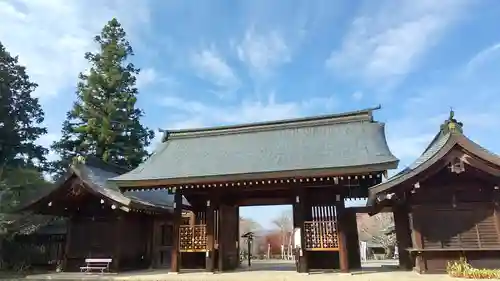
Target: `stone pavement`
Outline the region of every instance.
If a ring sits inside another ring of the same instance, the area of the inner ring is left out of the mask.
[[[300,274],[295,272],[293,262],[289,261],[254,261],[251,268],[243,268],[235,272],[230,272],[219,274],[215,274],[198,271],[190,272],[185,272],[178,274],[172,274],[167,271],[159,270],[141,271],[116,274],[93,274],[71,273],[43,274],[27,276],[26,278],[32,280],[129,280],[133,281],[146,280],[157,281],[155,280],[176,281],[239,281],[279,281],[312,280],[317,281],[341,279],[347,281],[386,281],[390,280],[405,281],[419,280],[424,281],[458,280],[445,275],[422,275],[412,272],[406,272],[394,270],[394,261],[368,262],[363,264],[363,269],[347,274],[332,272],[316,272],[314,271],[309,274]]]

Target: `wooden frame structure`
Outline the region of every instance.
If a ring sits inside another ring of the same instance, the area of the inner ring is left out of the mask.
[[[65,246],[59,259],[64,271],[79,271],[79,267],[83,265],[86,258],[112,258],[111,271],[117,271],[145,268],[169,263],[163,256],[169,256],[172,246],[171,231],[173,208],[173,196],[166,192],[158,193],[130,192],[122,193],[117,189],[105,185],[107,179],[119,175],[125,171],[121,168],[110,165],[93,158],[87,158],[76,162],[71,165],[65,175],[48,194],[24,206],[20,211],[30,211],[36,214],[65,217],[66,221]],[[184,201],[180,205],[184,209],[189,208],[188,204]]]
[[[444,122],[440,131],[421,156],[411,165],[382,184],[370,188],[369,204],[374,212],[388,206],[393,208],[395,223],[395,231],[398,243],[400,263],[402,267],[409,269],[413,268],[420,273],[444,273],[447,262],[464,256],[474,266],[480,268],[497,268],[500,263],[500,158],[475,143],[465,136],[462,131],[462,124],[456,120],[452,111],[449,118]]]
[[[372,113],[376,108],[333,115],[231,126],[179,131],[165,131],[162,144],[140,168],[108,180],[125,191],[141,191],[155,189],[169,190],[175,197],[173,220],[174,229],[171,271],[179,272],[181,268],[205,267],[207,271],[223,271],[235,269],[239,264],[239,220],[238,207],[243,206],[271,204],[293,204],[294,226],[302,229],[298,271],[305,272],[314,269],[340,268],[343,273],[360,266],[355,212],[346,210],[343,199],[368,197],[368,187],[380,183],[387,170],[397,167],[398,161],[391,153],[387,145],[383,124],[374,121]],[[190,202],[195,216],[194,224],[181,227],[181,204],[183,196]]]

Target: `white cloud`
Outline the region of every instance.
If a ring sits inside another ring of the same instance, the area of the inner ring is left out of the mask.
[[[59,140],[61,136],[60,134],[53,133],[49,133],[40,137],[36,142],[37,144],[41,145],[46,148],[49,148],[52,144],[55,141]],[[47,160],[52,161],[56,160],[59,157],[51,150],[49,150],[49,152],[47,156]]]
[[[449,73],[447,77],[440,78],[438,83],[422,85],[420,89],[415,89],[417,94],[402,102],[404,115],[397,120],[393,120],[387,123],[389,145],[396,155],[402,159],[402,164],[408,164],[420,154],[438,131],[442,123],[448,116],[450,106],[455,112],[455,118],[464,123],[464,133],[470,138],[486,148],[499,153],[500,149],[497,143],[498,136],[498,124],[500,124],[500,82],[497,75],[500,59],[497,44],[492,44],[475,54],[460,67]]]
[[[240,82],[236,75],[232,69],[227,63],[223,57],[221,57],[215,49],[215,47],[210,47],[212,48],[202,50],[196,53],[192,54],[191,59],[191,63],[198,73],[199,76],[212,82],[217,86],[222,88],[226,90],[234,90],[238,87]]]
[[[391,84],[396,83],[417,67],[423,56],[440,38],[445,30],[457,17],[464,7],[466,2],[459,0],[451,0],[437,1],[426,0],[422,1],[393,1],[377,2],[380,6],[360,15],[353,22],[342,41],[340,49],[334,50],[326,62],[326,66],[336,73],[344,73],[365,79],[369,83],[386,83]]]
[[[470,74],[470,72],[475,70],[478,67],[480,67],[489,60],[493,59],[492,57],[496,55],[498,56],[500,49],[500,42],[498,42],[480,51],[472,57],[466,65],[465,74]]]
[[[144,88],[153,83],[159,78],[158,74],[154,68],[144,68],[146,69],[141,69],[141,70],[137,78],[136,85],[139,88]]]
[[[363,92],[359,91],[357,91],[352,94],[352,98],[357,101],[360,101],[363,97]]]
[[[93,37],[97,34],[105,23],[113,17],[117,17],[129,31],[136,27],[141,27],[148,18],[148,12],[145,2],[139,1],[127,2],[83,0],[66,1],[62,0],[9,0],[0,2],[0,37],[2,42],[13,55],[19,55],[21,63],[27,66],[28,73],[34,82],[40,84],[34,95],[45,98],[55,96],[65,87],[74,86],[79,72],[84,70],[87,64],[83,57],[86,51],[91,51],[95,48],[92,41]]]
[[[281,65],[290,61],[291,59],[291,52],[283,37],[278,31],[274,30],[264,33],[257,33],[254,28],[251,28],[246,31],[243,40],[234,46],[238,54],[238,58],[248,66],[251,72],[260,76],[268,76],[272,70]]]

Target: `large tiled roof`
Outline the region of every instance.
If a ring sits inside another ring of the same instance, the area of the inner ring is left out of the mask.
[[[171,131],[165,132],[164,142],[156,149],[152,156],[136,169],[110,180],[119,185],[126,186],[128,182],[150,180],[188,181],[195,178],[212,179],[216,177],[249,174],[262,174],[289,171],[300,171],[381,165],[381,170],[397,167],[398,160],[389,150],[385,137],[384,124],[373,121],[372,109],[358,111],[333,115],[240,125],[191,130]]]

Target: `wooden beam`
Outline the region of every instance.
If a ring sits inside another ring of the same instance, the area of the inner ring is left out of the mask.
[[[297,178],[297,171],[283,171],[259,173],[250,173],[234,175],[223,175],[211,177],[192,177],[169,179],[153,180],[115,181],[122,189],[129,190],[140,189],[157,188],[158,186],[177,187],[190,189],[194,188],[227,187],[232,188],[236,187],[249,188],[274,184],[282,185],[286,183],[309,183],[311,184],[323,181],[330,182],[334,182],[360,178],[381,178],[383,171],[395,168],[395,164],[385,164],[368,165],[356,167],[344,167],[320,169],[301,170],[301,176]]]

